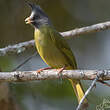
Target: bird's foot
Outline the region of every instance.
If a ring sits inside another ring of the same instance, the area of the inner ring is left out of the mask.
[[[56,70],[58,70],[58,74],[61,79],[62,79],[62,73],[61,75],[62,72],[65,68],[65,66],[59,69]]]
[[[65,68],[65,66],[59,69],[56,70],[58,70],[58,74],[61,74],[62,72]]]
[[[45,67],[47,68],[42,68],[37,70],[37,73],[39,73],[44,70],[53,69],[50,67]]]

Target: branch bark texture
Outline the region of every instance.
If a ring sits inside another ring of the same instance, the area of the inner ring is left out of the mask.
[[[14,45],[10,45],[4,48],[0,48],[0,56],[3,56],[7,54],[8,53],[17,53],[17,54],[22,52],[26,50],[27,48],[34,47],[35,46],[34,42],[36,41],[32,40],[29,40],[31,41],[28,41],[20,43]]]
[[[81,35],[95,32],[99,32],[103,30],[106,30],[110,28],[110,21],[102,23],[101,23],[85,27],[79,28],[72,30],[64,32],[63,32],[60,34],[64,37],[71,37],[69,36],[73,37]],[[25,49],[26,51],[26,48],[34,47],[35,46],[34,41],[35,40],[31,40],[29,41],[28,41],[20,43],[14,45],[10,45],[4,48],[1,48],[0,51],[0,56],[3,56],[7,54],[8,53],[20,53],[24,51]]]
[[[7,72],[0,72],[0,81],[6,81],[10,82],[17,81],[25,81],[40,80],[46,80],[53,79],[57,79],[62,77],[63,79],[66,78],[70,78],[84,80],[92,80],[96,78],[97,76],[97,74],[102,73],[100,72],[104,73],[103,78],[102,76],[100,80],[110,80],[110,70],[63,70],[62,74],[61,72],[62,75],[60,75],[58,74],[58,70],[54,69],[51,70],[44,70],[39,73],[38,73],[35,71],[23,71]]]

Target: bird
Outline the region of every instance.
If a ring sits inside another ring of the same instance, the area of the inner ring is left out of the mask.
[[[33,3],[27,2],[27,3],[31,8],[31,15],[25,19],[26,24],[31,24],[34,28],[35,29],[34,34],[35,44],[38,52],[41,57],[46,64],[49,65],[49,68],[43,68],[45,69],[49,69],[50,68],[55,69],[59,69],[61,73],[64,69],[68,70],[72,70],[77,69],[77,64],[74,56],[72,51],[67,42],[60,33],[56,30],[52,24],[52,23],[47,15],[44,11],[40,6]],[[78,100],[79,103],[84,95],[84,91],[81,84],[80,80],[68,79],[70,81],[75,93]],[[85,99],[82,105],[82,108],[87,108],[88,106],[88,101],[89,100]],[[40,71],[43,70],[43,69],[38,70]]]

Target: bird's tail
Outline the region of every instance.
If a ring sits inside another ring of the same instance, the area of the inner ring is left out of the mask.
[[[84,92],[80,81],[69,79],[69,80],[71,83],[73,88],[78,100],[79,103],[80,101],[83,97],[84,96]],[[87,108],[88,106],[88,102],[86,98],[83,103],[81,108]]]

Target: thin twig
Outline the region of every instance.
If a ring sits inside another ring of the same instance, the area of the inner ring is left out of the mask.
[[[100,82],[100,83],[105,85],[109,87],[110,87],[110,84],[104,81],[100,80],[97,81]]]
[[[72,30],[60,33],[63,37],[73,37],[81,35],[95,32],[99,32],[103,30],[106,30],[110,28],[110,21],[102,23],[101,23],[85,27],[79,28]],[[34,41],[35,40],[31,40],[29,41],[28,41],[20,43],[13,45],[8,46],[4,48],[1,48],[0,51],[0,56],[3,56],[7,54],[8,53],[20,53],[24,51],[25,49],[26,51],[26,48],[34,47],[35,46]]]
[[[26,59],[20,64],[15,68],[11,71],[16,71],[17,70],[26,63],[34,56],[38,54],[35,52],[34,54],[30,56]]]
[[[76,109],[76,110],[80,110],[84,101],[85,100],[87,96],[91,91],[95,85],[97,80],[102,77],[104,76],[105,71],[101,71],[103,72],[99,72],[97,75],[97,76],[93,81],[90,86],[85,93],[85,94],[81,100],[77,108]]]

